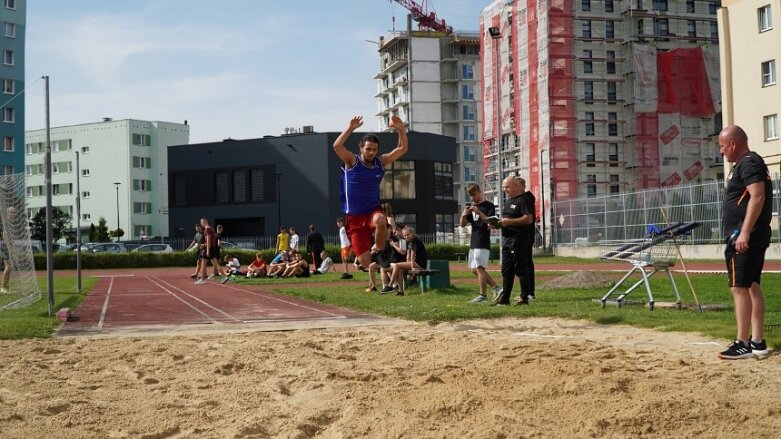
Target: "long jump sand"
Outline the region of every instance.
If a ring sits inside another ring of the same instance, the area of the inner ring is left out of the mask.
[[[717,342],[700,336],[546,318],[508,319],[433,325],[421,324],[246,333],[131,336],[69,337],[46,340],[0,341],[0,437],[29,439],[43,437],[96,438],[405,437],[413,438],[618,437],[775,438],[781,431],[781,357],[727,362],[716,359]]]

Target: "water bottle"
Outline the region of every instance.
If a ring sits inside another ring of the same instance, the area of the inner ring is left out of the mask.
[[[732,232],[727,239],[727,244],[730,245],[734,246],[738,237],[740,233],[740,230],[741,229],[737,228],[732,231]]]

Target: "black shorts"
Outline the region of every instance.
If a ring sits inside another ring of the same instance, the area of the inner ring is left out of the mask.
[[[306,267],[302,273],[295,275],[295,277],[300,278],[306,278],[310,277],[310,272],[308,267]]]
[[[728,279],[729,287],[750,288],[753,283],[760,284],[760,279],[764,264],[766,250],[769,246],[771,232],[769,227],[753,231],[749,239],[749,247],[748,251],[739,254],[736,252],[733,244],[728,244],[725,249],[725,257],[728,275]]]
[[[216,252],[216,247],[211,247],[208,257],[205,249],[202,249],[200,254],[200,258],[203,259],[209,259],[216,258],[218,254],[217,250]]]

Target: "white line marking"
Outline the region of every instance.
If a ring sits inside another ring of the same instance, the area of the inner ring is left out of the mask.
[[[524,336],[532,337],[547,338],[566,338],[566,336],[550,335],[544,335],[526,332],[515,332],[511,334],[513,335]]]
[[[111,293],[114,281],[114,277],[111,277],[110,280],[110,285],[109,285],[101,312],[98,324],[98,329],[102,329],[106,314]]]
[[[251,291],[239,288],[233,285],[225,284],[226,285],[221,285],[222,287],[254,295],[262,298],[276,301],[306,309],[316,311],[321,313],[330,315],[336,317],[346,317],[344,315],[329,312],[327,311],[293,302],[279,298],[271,296],[270,294],[261,294]],[[271,293],[274,294],[280,294],[278,293]]]
[[[259,319],[243,320],[244,323],[256,323],[279,322],[302,321],[325,320],[330,320],[347,319],[347,316],[337,316],[335,317],[327,317],[305,318],[300,318],[278,319]]]
[[[209,323],[214,323],[216,320],[206,314],[200,310],[195,307],[194,306],[171,291],[160,285],[156,283],[148,277],[146,278],[151,281],[151,282],[165,291],[175,298],[183,303],[211,322]]]
[[[155,281],[158,281],[167,285],[172,288],[177,290],[198,302],[225,316],[227,318],[236,321],[241,321],[241,320],[210,304],[204,301],[199,298],[194,296],[183,290],[159,278],[152,279],[151,277],[147,276],[149,280],[178,298],[172,291],[166,289]]]
[[[107,278],[124,277],[134,277],[137,275],[133,274],[127,274],[123,275],[97,275],[93,277],[103,278]]]

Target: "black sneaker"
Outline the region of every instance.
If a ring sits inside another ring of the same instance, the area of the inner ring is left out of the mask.
[[[390,262],[387,258],[385,254],[382,252],[378,252],[374,255],[376,255],[376,261],[379,266],[386,269],[391,267]]]
[[[764,339],[758,341],[754,340],[751,340],[749,345],[752,353],[754,356],[761,357],[768,355],[769,351],[767,347],[766,343]]]
[[[354,277],[350,274],[348,273],[344,273],[341,275],[341,279],[351,279]]]
[[[730,360],[739,359],[749,358],[753,357],[752,350],[751,346],[746,344],[739,340],[734,340],[728,347],[728,349],[718,354],[721,359],[726,359]]]
[[[380,294],[387,294],[396,290],[391,286],[390,285],[385,287],[384,287],[380,290]]]

